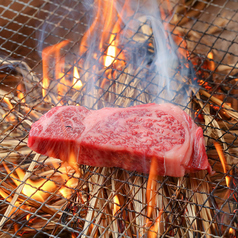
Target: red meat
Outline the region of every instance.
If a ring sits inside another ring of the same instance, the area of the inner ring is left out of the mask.
[[[89,110],[80,106],[68,106],[56,107],[52,109],[33,124],[29,135],[28,146],[33,150],[39,153],[66,161],[72,152],[76,155],[80,164],[103,167],[118,167],[133,171],[148,173],[150,168],[151,159],[154,157],[159,160],[158,174],[176,177],[182,176],[187,172],[191,172],[207,169],[210,174],[211,170],[206,154],[202,129],[196,125],[188,115],[179,108],[171,104],[147,104],[126,108],[105,108],[98,110]]]

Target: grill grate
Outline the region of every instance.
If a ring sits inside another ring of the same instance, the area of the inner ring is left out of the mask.
[[[1,129],[0,156],[1,160],[0,173],[0,219],[7,221],[1,229],[1,236],[7,237],[152,237],[156,233],[154,229],[158,227],[158,236],[169,237],[216,237],[237,236],[237,137],[238,133],[237,116],[238,105],[237,98],[237,72],[238,45],[236,25],[238,21],[236,1],[200,1],[169,1],[175,13],[172,18],[165,10],[164,22],[170,21],[168,28],[180,51],[189,52],[190,59],[182,58],[179,66],[169,75],[174,87],[172,99],[167,100],[166,86],[157,84],[158,72],[150,68],[156,54],[154,47],[154,34],[145,34],[144,29],[150,27],[150,23],[142,19],[134,18],[135,23],[140,28],[127,38],[127,42],[117,46],[119,50],[112,65],[106,68],[102,66],[102,59],[107,53],[108,48],[113,44],[104,43],[103,50],[99,52],[97,48],[88,48],[80,55],[78,50],[85,36],[86,29],[93,24],[95,17],[94,9],[104,10],[94,2],[34,0],[19,0],[0,3],[0,23],[1,27],[0,46],[1,53],[0,80],[0,103]],[[95,168],[81,165],[79,171],[62,164],[59,160],[36,155],[27,146],[27,137],[31,124],[52,107],[58,105],[81,105],[95,109],[106,106],[122,107],[160,100],[171,101],[181,106],[193,116],[197,124],[203,128],[210,163],[216,173],[211,177],[204,171],[181,178],[162,177],[157,179],[155,189],[156,204],[151,217],[147,215],[148,205],[146,194],[148,176],[116,168]],[[41,54],[46,48],[69,39],[70,43],[61,49],[59,61],[65,60],[64,76],[56,77],[55,66],[57,59],[50,56],[48,69],[51,80],[48,88],[43,83],[43,66]],[[227,171],[223,170],[213,143],[215,141],[222,144],[227,163]],[[79,69],[82,86],[76,90],[73,73],[75,67]],[[147,62],[139,62],[134,54],[138,41],[142,41],[138,54],[147,56]],[[185,69],[182,64],[190,64],[190,70],[185,78],[186,83],[181,83],[181,78],[176,75]],[[194,92],[193,96],[186,99],[186,104],[179,99],[190,89]],[[195,94],[193,80],[200,84],[201,90]],[[166,1],[160,1],[157,6],[168,8]],[[19,190],[21,186],[31,191],[30,195]],[[125,63],[122,52],[131,60],[129,64]],[[47,89],[46,97],[42,97],[42,90]],[[226,184],[226,178],[230,178],[229,189]],[[7,207],[12,211],[6,216]],[[44,199],[36,197],[40,192]],[[121,34],[126,29],[125,25],[120,31]],[[214,59],[209,55],[210,51],[214,54]],[[57,90],[59,85],[63,86],[61,90]],[[92,82],[95,87],[90,91]],[[17,202],[12,203],[15,195]],[[160,93],[154,92],[155,87]],[[92,56],[97,52],[97,57]],[[25,177],[30,175],[30,180]]]

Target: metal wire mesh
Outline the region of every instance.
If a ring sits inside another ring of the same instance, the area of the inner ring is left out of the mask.
[[[43,49],[70,38],[70,44],[61,50],[61,55],[65,56],[65,75],[69,74],[78,62],[85,59],[86,53],[79,57],[76,53],[86,30],[93,20],[94,3],[83,3],[79,1],[18,0],[0,3],[0,23],[1,27],[0,44],[1,55],[0,78],[0,93],[1,131],[0,154],[1,159],[0,182],[1,195],[0,210],[0,219],[4,217],[7,207],[11,207],[11,214],[6,217],[7,221],[1,232],[3,237],[64,237],[68,236],[77,237],[147,237],[157,219],[152,219],[147,227],[142,222],[149,218],[146,213],[148,205],[144,196],[148,177],[146,175],[115,168],[110,169],[81,166],[81,175],[68,167],[66,168],[67,180],[60,175],[65,173],[59,161],[41,156],[37,161],[34,153],[27,146],[27,138],[31,123],[35,121],[53,106],[64,104],[83,105],[94,109],[106,106],[126,106],[154,101],[165,96],[155,94],[152,89],[158,86],[154,80],[155,76],[154,72],[149,71],[147,65],[142,65],[139,69],[133,70],[123,66],[111,71],[82,67],[80,78],[84,86],[78,90],[66,83],[73,79],[69,76],[68,81],[52,80],[46,98],[42,97],[42,66],[41,53]],[[197,124],[203,128],[206,141],[209,160],[216,174],[210,177],[206,172],[200,172],[195,175],[189,175],[179,179],[167,177],[158,179],[156,187],[156,213],[163,208],[163,216],[160,221],[163,231],[160,235],[167,237],[206,237],[237,236],[237,118],[230,116],[238,111],[237,94],[237,60],[238,56],[237,45],[237,24],[238,18],[236,1],[205,1],[199,0],[192,3],[171,1],[174,10],[181,9],[175,13],[174,21],[165,17],[164,22],[169,21],[172,36],[182,37],[188,45],[179,44],[179,48],[187,48],[190,56],[189,62],[195,69],[187,77],[195,77],[201,88],[207,90],[209,95],[192,96],[183,107],[191,112]],[[221,141],[228,164],[227,171],[223,170],[212,141]],[[146,51],[149,58],[148,65],[153,60],[154,54],[153,35],[150,35],[141,49]],[[20,168],[26,175],[28,170],[31,177],[23,182],[16,173]],[[16,190],[22,184],[33,190],[30,196]],[[96,94],[90,94],[87,90],[96,76],[98,84],[95,85]],[[115,195],[120,199],[119,211],[112,213],[116,206]],[[125,46],[133,50],[133,43],[135,38],[131,37]],[[174,104],[184,91],[174,91]],[[60,191],[65,187],[71,196],[64,196]],[[18,194],[17,203],[11,204],[14,194]],[[34,196],[38,191],[42,192],[43,200]],[[63,85],[64,92],[56,91],[57,85]],[[36,159],[34,169],[29,171],[29,165]],[[68,179],[74,181],[74,187],[67,185]],[[231,179],[229,189],[226,184],[227,176]],[[101,86],[105,76],[107,80],[106,87]],[[48,70],[53,71],[55,66],[53,61]],[[211,98],[215,97],[221,101],[220,105]],[[232,106],[224,111],[224,103]],[[119,53],[114,60],[122,61]],[[115,78],[127,79],[115,83]],[[44,188],[45,184],[50,184],[52,189]],[[180,81],[171,76],[174,84]],[[214,58],[210,58],[209,52],[213,52]],[[85,105],[86,97],[91,103]],[[32,181],[42,181],[38,185]],[[25,96],[19,97],[20,91]],[[58,166],[51,166],[53,161]],[[92,216],[86,216],[92,212]],[[50,76],[54,78],[54,73]]]

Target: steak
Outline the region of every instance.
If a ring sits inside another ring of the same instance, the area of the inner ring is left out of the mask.
[[[33,124],[29,134],[28,146],[33,150],[41,154],[61,159],[66,162],[72,152],[76,156],[79,164],[102,167],[119,167],[127,170],[145,173],[149,173],[151,160],[153,157],[157,159],[159,164],[157,171],[159,175],[166,175],[176,177],[180,177],[189,172],[194,172],[200,170],[208,170],[209,174],[212,171],[206,154],[202,128],[198,127],[186,113],[176,106],[171,104],[155,104],[151,103],[127,108],[105,108],[98,110],[89,110],[81,106],[65,106],[55,107],[41,117],[38,121]]]

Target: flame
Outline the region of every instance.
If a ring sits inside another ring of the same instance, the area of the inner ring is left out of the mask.
[[[26,216],[26,220],[29,221],[31,214],[29,214]]]
[[[75,178],[69,178],[66,174],[62,174],[62,177],[69,179],[64,181],[68,181],[66,183],[59,191],[65,199],[66,198],[70,198],[71,195],[74,190],[73,189],[77,184],[78,180]]]
[[[147,228],[151,223],[148,219],[152,216],[152,212],[155,211],[154,206],[155,208],[156,199],[155,201],[156,195],[156,180],[158,176],[157,170],[159,165],[157,160],[156,157],[153,157],[151,161],[149,176],[147,185],[146,196],[148,206],[147,207],[147,215],[148,217],[146,223]],[[149,232],[148,230],[148,238],[153,238],[157,237],[162,214],[164,210],[160,210],[159,214],[155,221],[155,223],[152,227],[151,225]]]
[[[5,102],[6,103],[9,110],[12,110],[13,108],[13,107],[9,99],[5,97],[3,98],[3,102]],[[15,117],[12,115],[8,115],[6,118],[6,119],[8,122],[13,121],[15,121]],[[4,113],[6,114],[2,115],[3,119],[8,113]]]
[[[114,7],[114,4],[115,0],[107,1],[99,0],[94,3],[98,5],[93,9],[98,9],[95,15],[94,20],[90,27],[85,33],[81,41],[80,47],[79,50],[80,55],[84,54],[89,46],[89,44],[88,40],[100,29],[102,29],[99,27],[103,27],[103,32],[98,46],[100,50],[101,49],[102,49],[105,42],[108,35],[108,33],[111,29],[113,24],[116,17],[116,11]]]
[[[7,193],[5,193],[1,188],[0,190],[0,195],[9,202],[11,202],[11,199]]]
[[[90,36],[91,35],[92,35],[99,19],[100,19],[100,13],[101,15],[100,9],[102,9],[102,0],[98,0],[97,3],[98,1],[98,10],[94,19],[95,19],[93,23],[92,23],[90,27],[84,34],[83,38],[82,38],[79,50],[79,52],[81,55],[85,53],[87,49],[87,41]],[[96,9],[95,7],[94,9]]]
[[[42,62],[43,72],[43,76],[42,87],[43,85],[42,92],[42,96],[45,97],[47,93],[47,90],[49,86],[50,80],[50,78],[48,74],[49,70],[49,68],[50,62],[49,64],[50,57],[53,53],[55,55],[56,63],[55,61],[56,67],[56,75],[59,74],[59,70],[58,69],[60,61],[60,49],[65,46],[69,43],[69,40],[65,40],[61,42],[52,46],[49,46],[43,49],[42,54]]]
[[[17,96],[24,104],[25,102],[24,94],[23,93],[24,89],[22,84],[18,84],[17,89]]]
[[[147,216],[150,217],[151,217],[152,213],[153,210],[155,205],[156,189],[156,182],[157,176],[158,160],[155,158],[157,157],[153,157],[151,161],[150,170],[147,186],[146,195],[148,207],[147,208]]]
[[[215,147],[217,151],[219,157],[223,168],[224,173],[226,174],[227,172],[226,164],[226,160],[223,152],[221,147],[219,143],[215,142],[214,143]],[[230,187],[231,178],[228,176],[225,177],[227,187]]]
[[[210,70],[213,71],[215,70],[215,62],[213,60],[214,56],[213,58],[213,53],[211,52],[209,52],[207,56],[207,58],[211,60],[210,62],[209,60],[210,64]]]
[[[235,236],[235,229],[234,229],[230,227],[229,230],[229,234]]]
[[[115,41],[116,35],[112,33],[110,37],[108,50],[107,51],[107,55],[105,59],[105,64],[104,62],[105,67],[109,67],[113,62],[115,59],[116,55],[116,51],[117,49]]]
[[[3,98],[3,100],[7,105],[10,110],[13,108],[13,107],[9,99],[7,98]]]
[[[69,198],[77,184],[78,181],[79,180],[73,177],[69,177],[67,174],[68,171],[67,166],[69,164],[79,175],[80,173],[79,168],[78,168],[75,155],[72,151],[69,157],[69,161],[68,164],[66,162],[59,168],[58,164],[53,163],[53,165],[60,173],[61,171],[60,175],[65,183],[66,181],[65,185],[58,191],[62,194],[63,197],[68,198]]]
[[[74,152],[71,152],[69,157],[69,161],[68,162],[71,167],[80,175],[80,171],[78,165],[76,156]]]
[[[57,97],[61,104],[62,104],[61,100],[63,96],[65,93],[65,89],[67,89],[67,85],[69,87],[71,86],[69,81],[67,79],[66,81],[64,70],[63,68],[65,64],[64,58],[60,59],[60,51],[59,49],[56,53],[56,63],[57,61],[55,68],[55,77],[59,82],[57,86],[58,93],[58,97]]]
[[[120,208],[120,204],[119,199],[117,195],[115,195],[113,200],[114,200],[113,215],[114,217],[116,213],[117,215],[117,211],[118,212]]]
[[[48,191],[49,192],[51,192],[55,190],[56,188],[56,186],[54,182],[52,181],[46,181],[45,179],[41,179],[37,181],[33,181],[30,179],[28,179],[21,192],[27,196],[39,201],[44,202],[45,200],[49,195]],[[20,168],[15,168],[16,174],[17,172],[18,177],[16,176],[12,173],[11,172],[4,162],[3,163],[3,164],[8,174],[11,174],[11,178],[14,183],[18,186],[23,182],[20,181],[23,181],[25,174],[25,172]]]
[[[80,79],[80,76],[78,70],[76,66],[74,66],[73,75],[73,89],[74,87],[77,91],[78,90],[82,87],[82,83]]]
[[[77,236],[73,233],[71,233],[71,238],[76,238]]]
[[[122,21],[122,17],[126,15],[132,15],[133,13],[128,5],[128,3],[126,0],[121,11],[118,15],[118,19],[119,18],[114,26],[111,34],[109,40],[109,45],[105,59],[104,63],[105,67],[109,67],[115,60],[116,62],[116,55],[118,59],[124,59],[123,54],[121,51],[119,55],[119,51],[117,47],[118,36],[120,31],[121,31],[121,27],[120,26]],[[107,21],[112,21],[112,17],[111,19],[107,19]]]
[[[158,217],[157,217],[154,225],[150,227],[150,230],[148,232],[148,238],[154,238],[158,237],[158,232],[161,219],[162,213],[163,215],[163,211],[162,209],[159,213]]]

